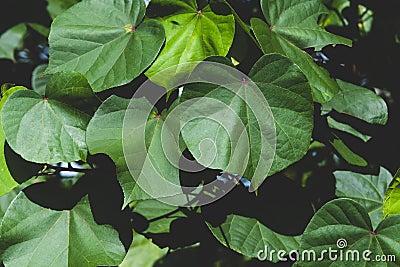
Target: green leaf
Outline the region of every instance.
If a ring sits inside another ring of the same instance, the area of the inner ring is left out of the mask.
[[[26,88],[19,86],[17,87],[13,87],[2,93],[2,95],[0,103],[0,196],[2,196],[8,193],[14,188],[18,185],[18,184],[11,175],[7,165],[5,156],[4,152],[5,138],[4,133],[2,129],[1,119],[3,115],[1,111],[4,105],[4,104],[10,95],[16,91],[21,90]]]
[[[86,160],[86,156],[87,152],[85,140],[85,133],[86,127],[91,117],[92,110],[100,103],[93,93],[85,77],[77,73],[64,72],[53,75],[48,83],[43,96],[31,90],[21,90],[13,93],[7,100],[2,110],[2,123],[5,136],[11,148],[25,159],[32,162],[43,163],[71,162],[78,160]]]
[[[336,137],[331,141],[330,142],[334,148],[342,157],[345,161],[352,165],[364,167],[368,165],[368,162],[363,158],[357,154],[352,151],[342,140]]]
[[[75,5],[57,17],[52,24],[49,38],[50,54],[48,73],[53,73],[65,70],[72,70],[84,74],[95,92],[101,91],[128,83],[138,76],[148,67],[158,54],[164,41],[164,30],[161,24],[154,20],[147,20],[141,22],[146,8],[143,0],[116,0],[112,1],[104,0],[88,0]]]
[[[165,46],[156,60],[146,73],[147,76],[151,78],[155,74],[168,68],[176,65],[189,62],[200,61],[209,56],[217,55],[224,56],[227,54],[232,44],[235,31],[235,24],[233,14],[215,14],[210,5],[208,5],[200,9],[195,0],[185,0],[181,1],[169,0],[152,0],[148,8],[162,14],[154,14],[155,17],[159,17],[163,24],[166,32],[166,42]]]
[[[224,233],[231,249],[248,257],[255,258],[259,256],[259,251],[265,251],[265,246],[270,250],[284,250],[288,253],[293,250],[297,250],[299,247],[300,236],[287,236],[276,233],[265,226],[255,219],[244,217],[237,215],[228,215],[226,221],[219,227],[213,227],[209,224],[207,224],[209,228],[218,241],[227,246],[225,239],[222,234],[221,229]],[[279,262],[276,253],[270,261]]]
[[[348,171],[335,171],[334,175],[336,179],[336,196],[348,198],[352,199],[364,207],[368,213],[371,219],[374,229],[382,221],[382,207],[384,199],[384,195],[389,184],[392,179],[392,175],[385,169],[381,167],[380,172],[378,176],[361,174]]]
[[[78,2],[78,0],[45,0],[48,2],[47,9],[47,10],[51,17],[53,19],[66,10]]]
[[[91,266],[119,265],[125,256],[125,249],[118,236],[118,232],[110,227],[97,225],[93,218],[87,197],[80,201],[72,210],[56,211],[44,208],[30,201],[24,194],[20,193],[9,207],[3,219],[0,229],[0,236],[2,241],[0,245],[0,255],[6,266]]]
[[[330,128],[336,129],[350,134],[355,136],[359,138],[365,142],[369,141],[371,138],[371,136],[363,134],[352,127],[350,125],[336,121],[336,120],[329,116],[328,115],[327,120],[328,124]]]
[[[275,32],[271,31],[268,25],[260,19],[254,18],[251,21],[252,29],[262,49],[265,54],[272,53],[279,53],[288,57],[296,64],[299,66],[307,78],[311,86],[314,101],[321,103],[329,101],[333,96],[339,92],[339,87],[336,82],[332,79],[327,71],[323,68],[318,66],[308,54],[289,41],[283,38]]]
[[[89,124],[87,134],[87,142],[90,153],[94,154],[99,153],[104,153],[110,156],[117,166],[117,175],[124,193],[124,206],[135,200],[150,199],[151,197],[137,185],[136,180],[140,179],[146,181],[146,170],[150,170],[152,165],[171,182],[178,185],[179,183],[179,173],[177,168],[172,165],[165,156],[163,152],[163,145],[161,141],[161,132],[163,121],[160,117],[155,116],[151,117],[142,124],[132,130],[126,137],[133,146],[140,150],[132,158],[132,165],[127,166],[127,151],[123,146],[123,127],[130,127],[124,124],[127,120],[124,121],[125,113],[132,112],[125,116],[142,117],[148,117],[152,107],[150,103],[144,98],[134,99],[131,105],[129,100],[114,96],[110,96],[100,107]],[[153,186],[154,190],[164,190],[155,184]],[[142,149],[141,145],[146,141],[146,147]]]
[[[22,48],[23,42],[27,34],[27,29],[25,23],[21,23],[16,25],[9,29],[0,36],[0,58],[9,59],[15,62],[14,53],[15,50],[20,49]]]
[[[400,254],[400,238],[399,234],[400,228],[400,216],[393,216],[386,219],[379,224],[374,232],[373,230],[370,219],[365,209],[359,204],[349,199],[338,199],[325,204],[313,217],[304,232],[300,244],[300,260],[296,266],[349,266],[350,263],[353,267],[364,266],[398,266]],[[397,262],[383,262],[375,261],[375,255],[395,255]],[[370,258],[370,262],[363,259],[363,252],[369,249],[372,253],[366,256]],[[332,255],[337,257],[335,261],[330,260],[328,250],[336,250]],[[307,260],[310,254],[313,259],[313,254],[309,251],[315,251],[315,258],[323,257],[323,259],[313,260]],[[352,260],[353,255],[359,254],[359,260]],[[348,257],[348,261],[340,261],[341,252],[344,260]],[[301,254],[305,255],[305,259],[301,260]]]
[[[47,67],[47,64],[40,64],[42,65],[38,65],[34,70],[32,74],[31,82],[32,88],[33,90],[42,95],[44,95],[46,87],[46,85],[48,82],[51,75],[45,75],[44,73]]]
[[[383,125],[386,124],[388,117],[388,109],[385,101],[370,90],[356,85],[339,80],[337,80],[339,87],[340,85],[341,92],[335,96],[332,100],[327,103],[323,104],[322,109],[323,113],[325,114],[329,112],[333,109],[340,113],[347,114],[365,121],[372,124],[379,124]]]
[[[161,249],[150,240],[141,235],[134,233],[133,242],[125,258],[119,267],[152,267],[156,261],[165,256],[168,250],[168,248]]]
[[[385,193],[383,205],[383,217],[385,218],[392,215],[396,214],[400,214],[400,170],[398,170],[392,180]]]
[[[197,97],[210,98],[222,102],[226,105],[217,104],[214,112],[210,106],[206,108],[216,114],[221,114],[218,124],[212,115],[212,118],[201,117],[188,122],[182,130],[182,135],[188,148],[196,159],[202,164],[211,168],[227,170],[232,173],[243,173],[243,162],[247,162],[244,156],[249,155],[248,167],[244,175],[252,181],[253,188],[257,188],[266,177],[280,171],[304,156],[309,148],[313,126],[313,109],[311,91],[306,79],[298,67],[285,57],[278,54],[264,55],[255,65],[250,72],[249,76],[261,91],[268,103],[269,107],[260,102],[260,96],[255,93],[251,85],[238,80],[236,84],[230,83],[230,86],[235,86],[235,91],[207,84],[197,84],[185,87],[183,92],[182,99],[189,99]],[[272,152],[267,149],[270,144],[266,143],[272,141],[271,136],[264,136],[260,131],[260,123],[254,115],[262,113],[263,123],[268,123],[268,118],[271,118],[270,111],[271,109],[276,130],[276,147],[275,156],[270,170],[256,170],[260,166],[268,166],[268,161],[271,157],[265,154]],[[201,150],[200,143],[207,138],[214,141],[217,150],[214,160],[214,153],[206,154],[210,149]],[[249,147],[232,144],[232,139],[237,135],[241,135],[245,129],[247,133]],[[242,121],[224,132],[221,128],[221,122],[234,122],[238,116]],[[232,160],[232,152],[242,155],[240,160]]]

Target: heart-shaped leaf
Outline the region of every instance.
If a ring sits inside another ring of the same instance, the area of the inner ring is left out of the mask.
[[[338,199],[325,204],[313,217],[304,232],[300,244],[299,256],[300,260],[296,266],[350,266],[384,266],[398,266],[400,257],[400,235],[398,234],[400,230],[400,215],[388,217],[377,226],[376,230],[373,230],[370,219],[366,210],[359,204],[349,199]],[[378,261],[382,255],[386,257],[387,261]]]
[[[382,207],[385,193],[392,179],[392,175],[385,169],[381,167],[380,172],[378,176],[361,174],[348,171],[335,171],[334,175],[336,179],[336,196],[348,198],[352,199],[362,205],[367,211],[371,218],[372,224],[374,228],[382,221]]]
[[[277,54],[264,55],[255,65],[250,72],[249,76],[261,91],[265,98],[263,103],[255,92],[253,84],[237,79],[234,91],[221,87],[204,84],[195,84],[184,88],[182,99],[192,99],[200,97],[207,99],[213,99],[223,102],[211,108],[209,102],[205,102],[204,110],[220,115],[218,124],[214,116],[200,117],[188,122],[183,129],[182,135],[189,150],[200,164],[211,168],[227,170],[232,173],[240,173],[243,169],[242,164],[248,164],[243,175],[252,180],[253,187],[257,188],[266,177],[280,171],[304,156],[308,149],[310,143],[313,126],[313,111],[311,91],[306,79],[298,67],[287,58]],[[276,129],[276,148],[275,155],[270,171],[263,169],[256,173],[258,165],[269,167],[268,160],[272,160],[270,149],[261,149],[275,144],[275,139],[269,136],[270,132],[265,132],[266,136],[262,136],[260,129],[260,124],[267,124],[270,117]],[[240,146],[232,143],[232,138],[241,133],[243,126],[246,131],[249,146]],[[206,139],[215,140],[216,154],[210,153],[209,158],[207,152],[212,149],[201,149],[200,143]],[[230,126],[238,116],[242,120],[235,125],[223,128],[224,122],[229,122]],[[243,160],[233,160],[231,150],[238,154],[242,155]],[[230,87],[235,86],[234,82],[229,82]],[[257,113],[262,122],[256,118]],[[273,118],[268,113],[272,111]],[[244,157],[249,155],[249,161]]]
[[[92,110],[96,108],[99,103],[85,77],[78,73],[64,72],[53,75],[47,85],[43,96],[31,90],[21,90],[14,93],[9,97],[3,107],[2,120],[3,129],[8,143],[13,150],[19,154],[25,159],[32,162],[43,163],[71,162],[78,160],[86,160],[86,156],[87,152],[85,140],[85,133],[86,127],[91,117]]]
[[[60,15],[53,22],[49,38],[50,54],[48,73],[53,73],[65,70],[72,70],[84,74],[87,78],[93,89],[97,92],[113,87],[128,83],[144,71],[156,57],[164,41],[164,30],[161,23],[154,20],[146,20],[142,22],[146,8],[143,0],[131,0],[127,1],[121,0],[110,1],[106,0],[88,0],[75,5]]]
[[[179,64],[196,61],[200,61],[209,56],[218,55],[225,56],[228,52],[233,40],[235,29],[235,24],[233,14],[216,14],[210,5],[203,7],[199,7],[196,0],[185,0],[181,1],[169,0],[152,0],[148,9],[154,11],[152,15],[161,19],[166,32],[166,42],[165,46],[151,67],[146,73],[147,77],[151,77],[155,74],[168,68]]]
[[[227,246],[224,236],[225,235],[231,249],[239,253],[252,258],[265,258],[274,262],[279,262],[277,254],[273,255],[273,257],[269,258],[270,255],[268,251],[272,250],[277,251],[282,250],[286,251],[286,255],[280,255],[280,257],[284,257],[290,252],[298,249],[300,237],[298,236],[287,236],[274,232],[255,219],[236,215],[228,215],[226,221],[219,227],[215,227],[215,228],[208,224],[209,228],[218,241]]]
[[[125,249],[118,236],[118,232],[110,227],[97,225],[93,218],[87,198],[82,199],[72,210],[56,211],[44,208],[30,201],[24,194],[20,193],[13,201],[6,213],[0,226],[0,256],[6,266],[85,266],[90,267],[110,265],[117,265],[122,262],[125,255]]]
[[[289,57],[293,62],[297,64],[307,77],[313,90],[313,97],[316,102],[324,103],[330,100],[333,96],[339,92],[339,88],[335,81],[331,79],[328,72],[314,63],[313,59],[305,52],[300,49],[310,47],[314,47],[318,50],[329,44],[343,44],[351,46],[351,41],[345,38],[334,35],[326,31],[317,24],[318,16],[328,11],[319,0],[309,0],[305,1],[297,0],[262,0],[261,5],[263,12],[268,24],[261,20],[255,18],[251,19],[251,25],[257,39],[264,53],[280,53]]]

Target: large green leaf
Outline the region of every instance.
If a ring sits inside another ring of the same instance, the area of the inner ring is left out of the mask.
[[[49,82],[43,96],[32,90],[21,90],[13,93],[7,100],[2,110],[2,123],[5,136],[11,148],[25,159],[32,162],[43,163],[71,162],[78,160],[86,160],[86,156],[87,152],[85,140],[85,133],[86,127],[91,117],[92,111],[99,103],[98,99],[94,95],[85,77],[78,73],[64,72],[53,75]]]
[[[335,96],[332,100],[327,103],[323,104],[322,109],[323,113],[328,113],[333,109],[338,112],[350,115],[373,124],[386,124],[388,117],[388,110],[385,101],[370,90],[356,85],[339,80],[337,80],[339,87],[340,85],[341,92]]]
[[[156,261],[163,257],[167,252],[168,248],[161,249],[150,240],[141,235],[134,233],[133,242],[125,258],[119,267],[152,267]]]
[[[314,63],[313,59],[305,52],[300,49],[314,47],[317,51],[328,45],[344,44],[350,46],[352,45],[350,40],[330,33],[326,31],[317,24],[318,18],[321,14],[329,12],[319,0],[261,0],[261,7],[268,24],[259,19],[251,19],[251,25],[254,33],[264,53],[271,53],[276,52],[287,56],[300,67],[308,79],[313,90],[313,96],[315,101],[322,103],[329,101],[335,94],[339,92],[339,88],[335,81],[331,79],[328,72]]]
[[[35,266],[94,266],[116,265],[122,262],[125,255],[125,249],[119,239],[117,231],[108,226],[97,225],[93,218],[87,197],[80,201],[72,210],[56,211],[44,208],[30,201],[24,194],[20,193],[12,203],[5,214],[0,229],[0,255],[5,265],[10,267]]]
[[[325,204],[313,217],[304,232],[300,244],[300,260],[297,266],[352,266],[356,267],[361,266],[398,266],[400,257],[400,216],[396,215],[388,218],[381,222],[374,232],[372,227],[371,222],[366,210],[359,204],[349,199],[338,199]],[[396,262],[375,261],[377,255],[395,255]],[[329,258],[329,250],[337,250],[331,253],[333,258]],[[362,254],[367,250],[371,250],[371,254]],[[371,260],[367,262],[362,256],[365,256]],[[359,260],[352,258],[359,254]],[[313,260],[314,255],[319,260]],[[343,260],[340,260],[340,255],[343,255]],[[311,256],[311,261],[307,258]],[[336,256],[336,261],[333,257]]]
[[[106,0],[88,0],[75,5],[60,15],[53,22],[49,38],[50,54],[48,73],[54,73],[63,70],[73,70],[84,74],[93,88],[96,92],[128,83],[144,71],[156,57],[164,41],[164,30],[161,24],[154,20],[146,20],[142,22],[146,8],[143,0],[116,0],[112,1]]]
[[[253,187],[257,188],[266,177],[280,171],[304,156],[309,148],[313,126],[313,111],[311,91],[306,79],[298,67],[285,57],[278,54],[264,55],[253,67],[249,76],[261,91],[270,107],[260,101],[260,96],[256,94],[253,85],[238,80],[234,91],[221,87],[199,84],[185,87],[182,98],[187,99],[199,97],[218,100],[223,103],[216,106],[215,111],[207,104],[204,108],[220,116],[217,123],[214,116],[198,118],[187,123],[183,129],[182,134],[187,146],[196,159],[202,164],[211,168],[227,170],[232,173],[240,173],[246,155],[250,156],[244,175],[252,180]],[[263,172],[257,172],[257,166],[262,165],[271,158],[270,149],[265,149],[271,140],[271,136],[264,136],[260,131],[260,125],[268,122],[270,109],[271,109],[276,130],[276,150],[271,169]],[[214,154],[210,153],[210,158],[206,157],[208,149],[201,149],[200,143],[207,138],[214,141],[217,152],[214,160]],[[231,145],[232,138],[240,134],[242,130],[247,132],[249,146]],[[238,116],[242,121],[225,131],[220,127],[225,123],[232,124]],[[243,160],[232,160],[232,150],[242,155]],[[262,123],[255,115],[261,115]],[[230,86],[236,85],[230,82]]]
[[[390,184],[385,193],[383,205],[383,216],[384,218],[395,214],[400,214],[400,170],[398,170]]]
[[[21,24],[16,25],[9,29],[0,36],[0,58],[11,59],[9,60],[15,61],[14,55],[14,51],[17,49],[21,49],[23,44],[24,39],[26,36],[27,32],[27,28],[25,24],[23,23],[19,23]]]
[[[382,207],[385,193],[392,178],[392,175],[385,169],[381,167],[380,172],[378,176],[361,174],[348,171],[335,171],[334,175],[336,179],[336,196],[348,198],[352,199],[362,205],[368,213],[370,217],[374,228],[379,224],[382,219]]]
[[[231,249],[239,253],[252,258],[263,257],[265,255],[266,246],[269,251],[274,250],[276,251],[283,250],[288,253],[299,248],[299,244],[300,236],[287,236],[274,232],[255,219],[236,215],[228,215],[226,221],[219,227],[215,227],[215,228],[208,224],[209,228],[218,241],[227,246],[223,233],[224,233]],[[275,262],[279,261],[276,253],[273,257],[268,259],[269,260]],[[285,255],[280,255],[281,257]]]
[[[147,199],[152,198],[137,185],[136,181],[140,179],[146,181],[146,173],[144,169],[151,165],[155,167],[159,173],[163,174],[167,179],[175,184],[179,185],[179,176],[178,169],[171,164],[165,156],[163,152],[163,145],[161,141],[161,132],[163,121],[160,116],[152,116],[130,132],[126,137],[135,149],[139,150],[133,157],[131,165],[127,164],[127,151],[123,146],[123,128],[126,121],[124,119],[127,112],[134,117],[149,117],[152,106],[145,98],[137,99],[133,99],[131,105],[129,100],[114,96],[110,96],[100,107],[89,124],[87,134],[87,142],[90,153],[94,154],[99,153],[104,153],[109,155],[116,164],[118,179],[122,187],[124,194],[124,206],[134,200]],[[154,189],[163,190],[154,184]],[[145,141],[146,147],[141,146]]]
[[[1,111],[4,104],[10,95],[16,91],[21,90],[26,88],[19,86],[18,87],[14,87],[7,90],[7,91],[3,92],[0,103],[0,196],[4,195],[10,192],[13,188],[17,186],[18,184],[11,175],[7,165],[5,156],[4,151],[4,147],[6,139],[5,138],[1,123],[2,113]]]
[[[235,31],[235,24],[233,15],[216,14],[210,5],[200,8],[197,4],[196,0],[185,0],[181,1],[169,0],[152,0],[149,6],[149,10],[153,11],[155,17],[159,17],[163,24],[166,32],[166,42],[165,46],[156,60],[146,74],[149,77],[172,66],[184,63],[202,60],[209,56],[217,55],[226,56],[232,43]]]

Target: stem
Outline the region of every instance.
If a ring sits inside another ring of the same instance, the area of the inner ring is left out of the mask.
[[[250,26],[245,23],[240,17],[235,10],[228,2],[227,0],[223,0],[223,1],[228,7],[231,11],[235,18],[235,19],[241,27],[247,34],[252,40],[261,51],[262,49],[260,45],[253,35],[252,35],[250,30]]]
[[[72,167],[70,163],[69,162],[68,167],[62,167],[58,166],[50,165],[49,164],[45,165],[47,169],[52,169],[56,171],[57,172],[66,171],[77,172],[86,173],[94,170],[92,169],[80,169]]]
[[[225,242],[226,242],[228,248],[231,249],[230,245],[226,236],[225,233],[220,225],[218,227],[223,237]]]

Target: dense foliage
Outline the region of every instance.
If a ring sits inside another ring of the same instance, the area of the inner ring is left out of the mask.
[[[246,1],[230,0],[82,0],[47,0],[47,9],[38,6],[40,21],[27,16],[5,19],[0,38],[1,87],[0,118],[0,263],[7,267],[20,266],[267,266],[398,266],[400,262],[400,174],[395,172],[399,162],[387,151],[396,151],[395,129],[396,115],[393,70],[399,56],[400,22],[389,15],[390,2],[384,10],[375,3],[344,0],[274,0]],[[342,257],[355,251],[363,255],[357,260]],[[333,249],[341,256],[331,258],[327,253]]]

